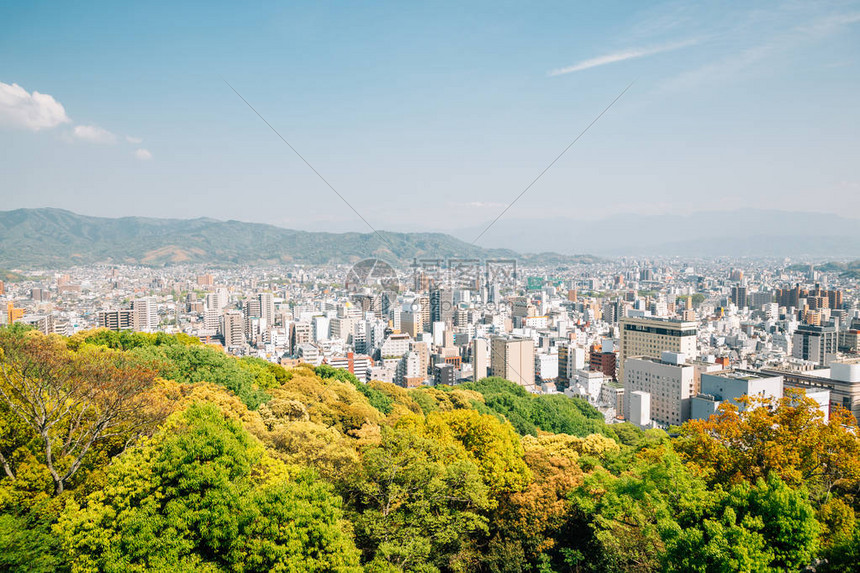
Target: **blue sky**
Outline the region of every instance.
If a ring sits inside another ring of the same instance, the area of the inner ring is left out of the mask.
[[[478,226],[494,218],[628,83],[636,84],[498,223],[499,232],[523,219],[602,218],[618,213],[683,213],[751,207],[828,212],[860,217],[860,2],[480,2],[132,3],[7,2],[0,3],[0,195],[3,208],[54,206],[92,215],[232,218],[312,230],[367,230],[363,223],[222,82],[226,79],[378,229],[447,231]]]

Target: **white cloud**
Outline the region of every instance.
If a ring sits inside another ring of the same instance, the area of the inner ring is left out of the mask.
[[[104,129],[97,126],[77,125],[74,129],[73,134],[75,138],[92,143],[107,144],[114,144],[116,141],[116,136],[112,133]]]
[[[151,152],[146,149],[140,148],[142,149],[137,149],[135,152],[135,157],[136,157],[141,160],[149,160],[153,157],[152,156]]]
[[[679,49],[696,44],[699,40],[685,40],[687,41],[677,42],[649,48],[636,48],[601,56],[580,62],[571,66],[550,71],[548,76],[556,76],[580,71],[596,67],[619,62],[631,59],[639,58]]]
[[[139,144],[143,142],[142,138],[135,137],[126,135],[128,136],[125,138],[127,142],[134,144]]]
[[[0,123],[17,127],[21,127],[35,131],[43,129],[49,129],[70,121],[66,114],[64,107],[51,96],[34,91],[30,93],[17,84],[7,84],[0,82]]]

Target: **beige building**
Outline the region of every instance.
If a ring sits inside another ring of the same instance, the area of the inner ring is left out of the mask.
[[[473,380],[478,381],[488,376],[490,361],[490,350],[489,341],[484,338],[477,338],[472,341],[472,354]]]
[[[620,320],[620,349],[618,362],[619,366],[618,379],[625,380],[624,375],[625,362],[629,358],[636,356],[660,356],[665,351],[684,354],[688,359],[696,358],[697,354],[697,323],[671,319],[648,317],[625,317]]]
[[[491,341],[491,364],[490,371],[493,376],[501,377],[514,382],[528,388],[532,388],[535,384],[534,363],[535,349],[533,339],[509,339],[495,336]]]
[[[245,344],[244,318],[241,312],[237,311],[231,311],[224,314],[221,318],[222,322],[221,327],[225,347],[232,347],[241,346]]]
[[[402,311],[400,314],[400,331],[409,335],[414,338],[417,338],[424,330],[423,314],[419,311]]]
[[[625,362],[624,386],[627,394],[630,395],[635,392],[644,392],[650,395],[650,418],[663,426],[678,425],[689,419],[691,410],[691,398],[697,394],[695,366],[687,364],[683,355],[670,352],[663,352],[660,359],[648,357],[629,357]],[[625,418],[630,419],[634,409],[632,401],[625,400],[624,409]]]

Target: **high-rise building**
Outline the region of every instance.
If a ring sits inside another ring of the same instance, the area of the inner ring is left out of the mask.
[[[828,365],[828,356],[837,352],[839,340],[839,334],[834,326],[799,325],[792,338],[792,356],[799,359],[811,361],[823,366]]]
[[[143,297],[132,302],[132,309],[137,315],[137,329],[144,332],[155,332],[158,328],[159,322],[157,308],[157,303],[155,297]]]
[[[619,380],[625,380],[624,373],[624,367],[627,359],[634,356],[660,356],[663,351],[681,353],[691,359],[697,357],[697,323],[693,322],[649,317],[626,317],[620,320],[620,348],[618,360],[619,371],[618,376]]]
[[[736,285],[731,287],[731,295],[732,303],[739,308],[744,308],[747,304],[747,286]]]
[[[447,324],[453,324],[453,318],[455,306],[453,300],[453,290],[445,288],[436,288],[430,292],[429,303],[430,301],[430,318],[431,322],[443,322]]]
[[[475,382],[487,377],[488,375],[490,363],[490,340],[483,338],[475,338],[472,342],[472,356],[473,378]]]
[[[208,309],[203,312],[203,316],[204,328],[209,329],[213,329],[217,330],[220,325],[220,311],[213,309]]]
[[[495,337],[491,339],[491,371],[493,376],[501,377],[526,387],[533,387],[535,383],[534,364],[535,349],[533,340],[529,338],[526,339]]]
[[[36,287],[31,289],[30,294],[31,299],[38,302],[47,301],[50,297],[50,292],[46,289]]]
[[[669,352],[661,352],[661,358],[643,357],[631,357],[626,360],[624,384],[627,397],[633,392],[640,391],[650,394],[650,418],[662,425],[678,425],[690,418],[690,400],[696,394],[694,365],[686,364],[686,358],[681,354]],[[625,417],[629,419],[634,406],[629,399],[624,401]]]
[[[256,297],[245,300],[243,306],[245,315],[250,318],[260,318],[262,314],[260,303],[259,299],[258,300]]]
[[[348,342],[354,334],[355,322],[352,318],[332,318],[330,321],[330,331],[332,339],[340,339]]]
[[[419,311],[400,311],[400,328],[401,332],[409,334],[411,337],[416,338],[424,331],[423,314]]]
[[[390,358],[400,358],[409,351],[413,341],[408,334],[403,333],[401,334],[391,334],[385,340],[380,348],[380,354],[383,359]]]
[[[558,354],[538,353],[540,354],[535,354],[535,369],[536,377],[543,381],[556,380],[558,377],[559,371]]]
[[[223,337],[225,347],[232,347],[243,346],[245,343],[245,327],[243,314],[238,311],[230,311],[221,316],[221,333]]]
[[[412,340],[409,345],[409,352],[417,356],[418,357],[420,374],[419,375],[422,379],[422,383],[426,378],[428,373],[430,361],[430,354],[428,346],[425,342],[417,341]]]
[[[268,292],[262,292],[257,294],[257,299],[260,309],[260,318],[264,319],[268,328],[274,326],[275,318],[275,312],[274,299],[272,293]]]
[[[608,377],[615,380],[617,373],[616,371],[617,359],[611,339],[604,339],[602,343],[598,343],[592,346],[589,356],[589,365],[591,370],[599,371],[603,373]]]

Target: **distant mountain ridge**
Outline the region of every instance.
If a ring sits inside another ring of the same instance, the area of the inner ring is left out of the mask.
[[[309,264],[348,263],[372,256],[403,263],[419,258],[516,258],[522,262],[545,263],[590,263],[599,259],[588,255],[565,256],[554,253],[524,255],[508,249],[483,249],[442,233],[403,233],[381,232],[388,244],[372,233],[336,233],[299,231],[263,224],[202,218],[186,220],[136,217],[108,218],[86,216],[55,208],[0,210],[0,267],[11,268],[53,267],[60,268],[83,264],[136,264],[158,266],[170,264],[195,263],[217,265],[250,264]]]

